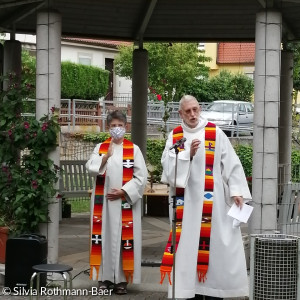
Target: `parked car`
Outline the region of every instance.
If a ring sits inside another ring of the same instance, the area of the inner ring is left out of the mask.
[[[214,101],[202,111],[201,115],[205,118],[219,126],[227,135],[232,136],[236,132],[239,136],[239,132],[244,131],[253,132],[253,119],[254,105],[251,103],[243,101],[229,100],[218,100]]]

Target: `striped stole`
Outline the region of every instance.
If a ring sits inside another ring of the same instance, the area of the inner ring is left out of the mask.
[[[205,281],[209,263],[209,256],[210,238],[213,201],[213,189],[214,185],[213,176],[213,171],[214,157],[216,133],[216,128],[215,124],[208,122],[205,128],[205,172],[204,195],[202,217],[198,250],[197,267],[197,272],[199,281]],[[171,250],[172,242],[172,229],[171,229],[168,241],[164,252],[160,269],[161,273],[161,283],[162,283],[167,273],[169,281],[171,286],[171,273],[173,265],[173,254]],[[176,238],[175,249],[172,251],[177,251],[181,233],[184,204],[184,188],[176,188]],[[173,130],[173,144],[183,137],[183,130],[180,125]],[[182,146],[178,151],[183,151],[185,146]]]
[[[105,177],[105,173],[102,175],[98,175],[96,179],[96,184],[94,202],[93,218],[91,234],[90,268],[90,277],[92,280],[94,270],[96,270],[97,278],[98,278],[99,271],[102,259],[102,216],[104,193]],[[134,263],[134,253],[133,230],[133,222],[132,207],[124,198],[122,201],[122,233],[121,242],[123,269],[127,282],[133,279]],[[123,185],[132,179],[134,167],[134,147],[133,143],[125,139],[123,140],[123,180],[122,185]],[[106,155],[112,138],[109,138],[100,145],[99,151],[99,155]]]

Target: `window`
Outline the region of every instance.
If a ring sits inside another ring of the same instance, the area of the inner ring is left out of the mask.
[[[239,112],[246,113],[246,109],[244,104],[240,104],[239,107]]]
[[[253,113],[254,112],[254,108],[253,104],[246,104],[247,109],[248,113]]]
[[[254,80],[254,72],[245,72],[245,75],[251,79]]]
[[[198,49],[204,51],[205,49],[205,43],[199,43],[198,45]]]
[[[92,62],[92,55],[87,53],[79,53],[78,56],[78,61],[79,63],[84,65],[88,65],[90,66]]]

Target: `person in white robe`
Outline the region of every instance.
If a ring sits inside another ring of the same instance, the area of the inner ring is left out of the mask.
[[[240,207],[250,200],[251,196],[242,165],[229,140],[220,128],[216,127],[216,139],[213,172],[214,184],[214,195],[211,228],[209,263],[207,277],[204,282],[199,282],[196,270],[199,239],[202,213],[205,173],[205,127],[208,121],[200,116],[201,109],[197,100],[192,96],[186,95],[180,100],[179,111],[182,121],[183,135],[186,139],[184,146],[184,151],[180,151],[178,155],[176,187],[185,187],[184,198],[184,207],[181,236],[175,258],[175,298],[191,298],[197,295],[197,299],[203,299],[204,294],[206,299],[219,299],[231,297],[249,296],[246,263],[241,232],[239,226],[233,227],[233,219],[226,214],[234,202]],[[174,149],[169,150],[173,143],[173,131],[168,137],[161,161],[163,166],[162,182],[170,185],[170,217],[172,221],[172,197],[175,192],[174,185],[175,163],[176,157]],[[173,286],[169,285],[169,297],[172,297]]]
[[[134,251],[134,264],[133,283],[138,284],[141,280],[141,203],[147,179],[147,170],[143,156],[138,146],[134,144],[134,165],[133,178],[122,186],[123,174],[123,144],[126,122],[126,117],[122,112],[115,111],[107,116],[107,121],[112,139],[106,155],[99,156],[99,150],[101,143],[96,145],[86,165],[88,172],[95,176],[106,173],[104,191],[104,195],[102,217],[102,259],[98,278],[95,278],[95,272],[93,272],[94,280],[99,280],[99,288],[103,289],[108,289],[114,283],[115,288],[121,294],[127,293],[127,285],[122,266],[121,236],[122,226],[122,222],[121,197],[125,196],[126,201],[132,205],[133,221]],[[91,216],[93,216],[95,185],[91,197]]]

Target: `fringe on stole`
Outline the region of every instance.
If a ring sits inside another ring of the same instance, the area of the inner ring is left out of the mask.
[[[98,280],[100,265],[91,265],[90,268],[90,279],[93,280],[94,270],[95,268],[96,274],[96,280]]]
[[[124,273],[126,280],[128,283],[132,283],[133,281],[133,272],[134,274],[133,269],[131,272],[131,270],[129,271],[124,271]]]
[[[166,275],[168,275],[168,280],[170,285],[172,285],[171,278],[171,271],[169,270],[162,270],[160,271],[161,275],[161,279],[160,284],[162,284],[164,280]]]
[[[198,278],[199,282],[203,282],[203,283],[205,282],[207,278],[206,273],[207,275],[207,270],[197,270]],[[168,275],[168,280],[170,285],[172,285],[171,278],[171,271],[161,271],[161,279],[160,284],[162,284],[164,280],[166,275]]]
[[[198,277],[199,282],[203,282],[203,283],[205,282],[207,278],[206,274],[207,274],[208,269],[207,267],[205,268],[202,267],[202,269],[200,266],[199,270],[197,267],[197,271]]]

